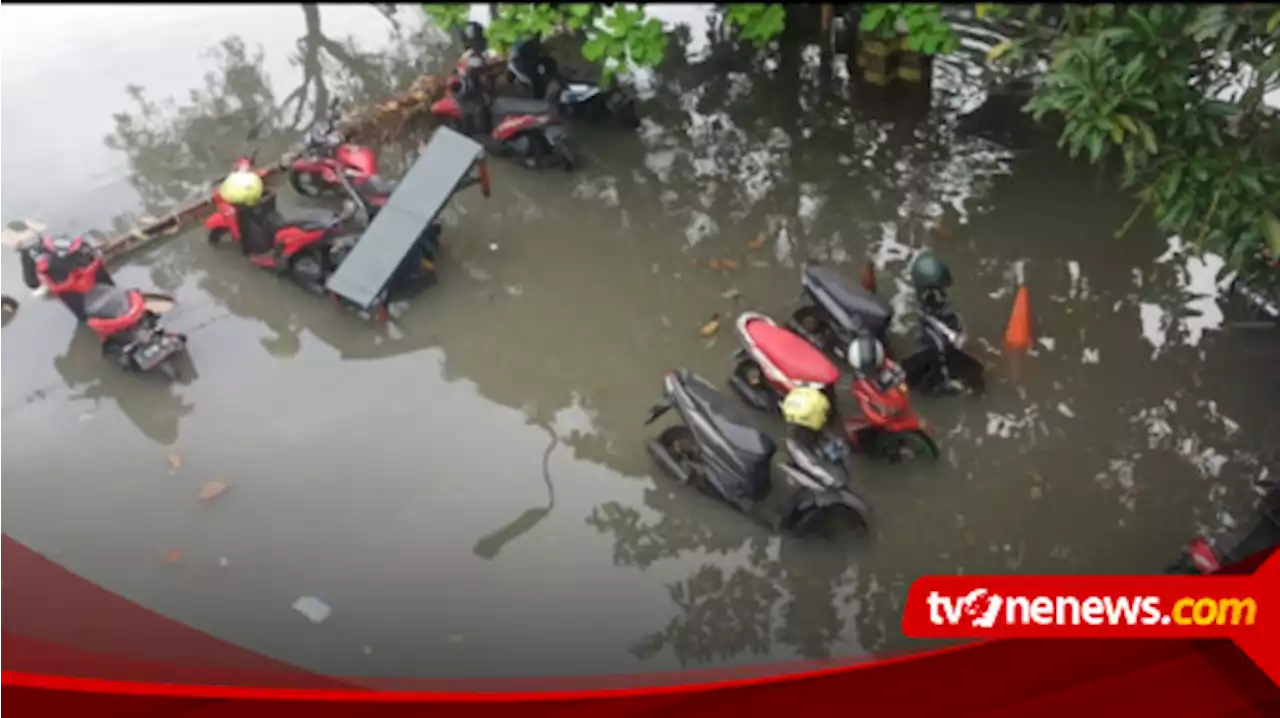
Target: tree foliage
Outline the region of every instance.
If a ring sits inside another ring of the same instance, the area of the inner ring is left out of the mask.
[[[1218,252],[1239,269],[1264,256],[1280,257],[1280,164],[1277,113],[1265,105],[1264,96],[1280,87],[1280,55],[1277,51],[1280,10],[1265,4],[1114,4],[1072,5],[976,3],[978,18],[1021,17],[1022,34],[993,46],[988,60],[1022,64],[1046,56],[1052,60],[1026,109],[1037,119],[1052,117],[1064,122],[1059,144],[1073,157],[1084,155],[1093,163],[1122,162],[1122,186],[1133,189],[1164,231],[1180,234],[1197,248]],[[666,49],[666,35],[660,21],[646,16],[644,5],[571,4],[503,5],[486,31],[492,46],[501,51],[522,38],[566,31],[584,35],[583,56],[604,66],[607,78],[620,67],[658,65]],[[860,30],[885,39],[903,37],[905,49],[932,55],[954,53],[960,46],[940,3],[870,3],[861,7]],[[723,5],[725,22],[736,29],[740,40],[765,47],[785,30],[786,12],[781,3]],[[467,21],[468,5],[424,5],[434,22],[447,29]]]
[[[1178,234],[1200,249],[1219,253],[1238,269],[1248,268],[1265,255],[1280,256],[1280,155],[1280,129],[1274,109],[1266,107],[1264,95],[1280,86],[1280,63],[1275,32],[1280,15],[1273,7],[1254,5],[1067,5],[1057,26],[1040,24],[1010,44],[1006,58],[1047,50],[1053,63],[1025,110],[1038,119],[1054,115],[1064,122],[1059,144],[1072,156],[1084,155],[1095,164],[1114,158],[1123,161],[1122,185],[1134,190],[1163,231]]]

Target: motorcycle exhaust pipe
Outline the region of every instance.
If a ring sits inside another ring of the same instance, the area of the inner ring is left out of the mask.
[[[648,440],[647,446],[648,453],[663,470],[681,483],[686,484],[690,483],[692,477],[671,455],[663,445],[655,440]]]

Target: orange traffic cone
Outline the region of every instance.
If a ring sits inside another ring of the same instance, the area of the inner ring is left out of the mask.
[[[1031,345],[1031,323],[1029,303],[1029,296],[1026,286],[1024,285],[1019,287],[1015,297],[1011,314],[1005,333],[1005,346],[1011,350],[1026,351]]]
[[[860,279],[861,285],[868,291],[872,293],[876,293],[877,284],[876,279],[874,262],[868,260],[863,269]]]

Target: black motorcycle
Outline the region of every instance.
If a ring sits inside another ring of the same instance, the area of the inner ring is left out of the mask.
[[[786,500],[773,499],[771,463],[777,447],[769,437],[753,425],[736,402],[718,391],[709,381],[683,368],[664,375],[664,399],[653,407],[646,426],[674,407],[683,421],[664,430],[647,444],[648,451],[665,474],[739,510],[752,521],[771,529],[798,536],[826,534],[841,526],[863,536],[868,531],[871,509],[848,485],[847,467],[837,467],[805,443],[790,437],[786,443],[790,459],[778,465],[786,476],[799,486]]]
[[[627,129],[633,130],[641,126],[635,99],[630,93],[615,85],[606,89],[599,82],[576,78],[570,78],[561,72],[555,59],[543,51],[540,41],[535,39],[518,44],[513,50],[507,67],[508,81],[511,86],[520,88],[532,97],[555,102],[565,116],[599,123],[616,122]]]
[[[818,348],[842,360],[846,358],[847,349],[855,337],[867,334],[874,336],[889,351],[888,333],[893,316],[893,308],[888,302],[832,268],[807,264],[802,271],[802,293],[799,298],[808,302],[792,314],[787,326]]]
[[[925,305],[920,312],[920,349],[902,360],[901,365],[906,373],[909,386],[922,393],[932,395],[982,394],[985,390],[985,369],[980,361],[963,350],[967,339],[959,314],[945,306],[932,308]]]

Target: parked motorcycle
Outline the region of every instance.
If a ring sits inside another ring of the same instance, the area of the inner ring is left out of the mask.
[[[1205,537],[1197,537],[1184,548],[1178,561],[1166,568],[1166,573],[1193,575],[1206,575],[1216,573],[1226,567],[1262,552],[1280,546],[1280,488],[1272,488],[1263,499],[1255,518],[1248,526],[1218,544],[1225,546],[1222,550],[1217,549]]]
[[[144,293],[136,289],[124,290],[112,285],[98,284],[88,290],[85,299],[87,324],[102,344],[104,354],[114,359],[126,370],[140,372],[158,370],[171,380],[179,379],[180,372],[174,358],[186,349],[187,339],[185,335],[167,331],[160,327],[160,315],[168,311],[174,304],[172,298],[161,294]]]
[[[836,404],[835,387],[841,372],[824,354],[796,334],[778,325],[768,316],[754,312],[745,312],[736,320],[735,331],[742,346],[735,355],[736,361],[729,384],[746,403],[762,411],[776,412],[781,402],[791,390],[804,386],[820,389],[834,408]],[[879,376],[871,380],[854,378],[853,389],[864,415],[862,419],[833,423],[829,430],[832,437],[860,452],[897,462],[909,455],[936,459],[939,452],[928,431],[910,406],[905,388],[900,390],[898,380],[883,386]],[[821,452],[833,461],[838,455],[833,442],[823,442]],[[887,382],[897,377],[893,372],[902,370],[886,361]]]
[[[534,39],[519,44],[514,48],[507,66],[508,83],[533,97],[555,102],[562,113],[571,118],[603,123],[616,122],[627,129],[633,130],[641,126],[635,99],[630,93],[615,85],[606,89],[599,82],[567,77],[560,69],[555,59],[545,52],[539,40]]]
[[[289,175],[290,184],[299,194],[313,198],[340,189],[339,176],[344,176],[360,195],[377,209],[383,206],[396,188],[396,184],[380,176],[376,154],[368,147],[347,141],[339,127],[341,115],[336,98],[326,118],[316,123],[308,134],[301,154],[293,163]]]
[[[331,243],[348,235],[344,225],[353,209],[349,203],[341,214],[321,209],[294,209],[287,215],[277,209],[275,192],[267,192],[255,207],[239,207],[225,200],[215,187],[214,194],[215,211],[204,221],[210,243],[217,244],[227,241],[238,243],[251,263],[290,277],[310,291],[324,294],[324,282],[336,266],[331,256]],[[242,238],[249,232],[272,237],[272,249],[251,253]],[[240,170],[252,170],[254,156],[237,159],[234,168]]]
[[[913,262],[910,272],[912,284],[917,296],[920,310],[920,349],[901,361],[911,387],[926,394],[949,395],[967,393],[982,394],[985,390],[985,369],[981,361],[964,351],[966,337],[960,315],[951,308],[947,292],[952,282],[949,268],[931,252],[924,252]]]
[[[816,265],[806,265],[802,272],[802,292],[799,299],[808,301],[793,313],[787,324],[789,328],[816,347],[841,360],[846,359],[845,350],[858,335],[868,334],[873,336],[888,348],[888,332],[893,315],[893,308],[884,300],[832,268]]]
[[[493,97],[490,88],[477,74],[484,70],[475,62],[468,62],[465,57],[459,64],[459,75],[450,78],[445,97],[431,105],[431,113],[453,129],[478,141],[491,153],[520,159],[530,168],[562,167],[567,172],[576,166],[576,155],[572,148],[569,131],[552,104],[543,100],[509,97]],[[464,108],[463,96],[474,97],[472,108]],[[467,83],[479,83],[479,87],[468,89]]]
[[[799,487],[785,500],[773,494],[771,463],[777,449],[773,441],[746,418],[737,406],[705,379],[682,368],[664,375],[664,398],[652,408],[646,426],[675,407],[682,423],[667,428],[647,443],[649,453],[665,474],[741,511],[750,520],[775,530],[799,536],[826,534],[839,525],[861,535],[868,530],[871,512],[866,502],[848,486],[847,468],[834,466],[800,442],[789,438],[786,442],[789,458],[778,465],[784,475]]]

